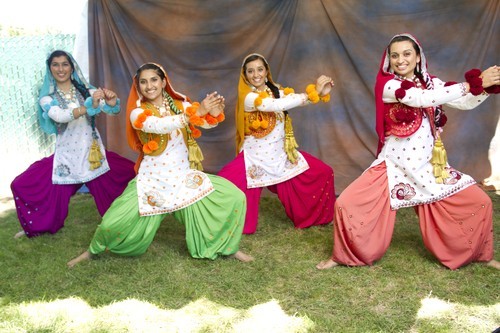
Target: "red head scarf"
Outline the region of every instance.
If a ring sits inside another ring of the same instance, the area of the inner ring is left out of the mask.
[[[378,144],[377,155],[379,154],[385,142],[384,119],[384,113],[385,111],[383,99],[383,90],[386,83],[395,77],[395,75],[390,67],[389,52],[389,47],[394,38],[402,36],[408,37],[416,43],[419,49],[420,57],[420,63],[417,64],[416,71],[424,80],[428,89],[432,89],[433,87],[431,78],[427,71],[427,62],[422,47],[416,38],[410,34],[405,33],[394,36],[389,44],[384,51],[377,76],[375,87],[376,117],[376,131],[378,135]]]

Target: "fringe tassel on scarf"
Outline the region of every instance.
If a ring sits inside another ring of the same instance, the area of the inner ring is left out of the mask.
[[[202,161],[204,160],[204,157],[200,148],[197,143],[192,137],[190,134],[187,141],[188,147],[188,156],[190,164],[190,168],[196,170],[203,171]]]
[[[103,155],[100,149],[97,139],[94,138],[91,145],[89,153],[88,160],[90,164],[90,170],[94,170],[100,167],[101,165],[101,160],[103,159]]]
[[[297,162],[298,154],[296,148],[298,148],[299,147],[295,139],[292,124],[292,120],[290,116],[286,114],[285,125],[285,151],[287,155],[289,161],[294,164]]]
[[[436,179],[436,183],[442,184],[445,179],[449,177],[449,173],[446,169],[447,163],[447,154],[443,144],[438,134],[437,135],[432,153],[431,163],[433,166],[433,173]]]

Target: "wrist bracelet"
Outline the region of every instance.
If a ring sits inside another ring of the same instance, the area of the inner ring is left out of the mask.
[[[465,78],[468,83],[469,83],[470,87],[469,91],[472,95],[477,96],[481,94],[484,90],[483,85],[482,87],[483,82],[481,76],[480,78],[481,72],[479,69],[472,69],[465,73]]]

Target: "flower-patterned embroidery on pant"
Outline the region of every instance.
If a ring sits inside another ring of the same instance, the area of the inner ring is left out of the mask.
[[[255,165],[251,165],[247,170],[247,175],[252,179],[257,179],[261,178],[264,174],[264,170],[262,167]]]
[[[165,201],[163,197],[159,192],[150,190],[143,195],[143,203],[154,207],[158,207],[162,206]]]
[[[185,183],[186,187],[190,188],[191,189],[196,189],[201,186],[204,181],[206,177],[206,175],[200,173],[194,172],[190,173],[189,172],[186,176]]]
[[[416,192],[414,188],[409,184],[400,183],[396,185],[395,185],[393,189],[391,191],[391,198],[396,198],[399,200],[411,200],[416,194]]]

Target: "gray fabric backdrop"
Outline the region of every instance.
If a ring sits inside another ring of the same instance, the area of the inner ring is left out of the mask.
[[[226,121],[214,129],[204,132],[198,141],[205,155],[204,170],[215,173],[234,157],[234,112],[240,66],[245,55],[256,51],[269,59],[274,80],[301,92],[321,74],[331,75],[336,80],[331,102],[291,110],[295,131],[300,148],[320,158],[334,168],[337,195],[374,160],[377,145],[373,88],[382,52],[393,35],[403,32],[413,33],[422,44],[428,60],[430,73],[448,81],[463,81],[463,73],[472,68],[485,68],[498,63],[500,0],[399,0],[180,0],[140,1],[136,0],[89,0],[89,49],[90,79],[93,84],[114,89],[122,100],[123,112],[135,70],[144,62],[155,61],[165,66],[175,89],[188,95],[193,100],[201,100],[207,92],[216,90],[226,97]],[[451,165],[481,181],[490,174],[488,150],[499,116],[499,97],[490,97],[483,105],[471,111],[448,110],[448,121],[443,137]],[[98,122],[108,148],[134,160],[137,155],[127,146],[125,132],[125,111],[116,118],[100,117]]]

